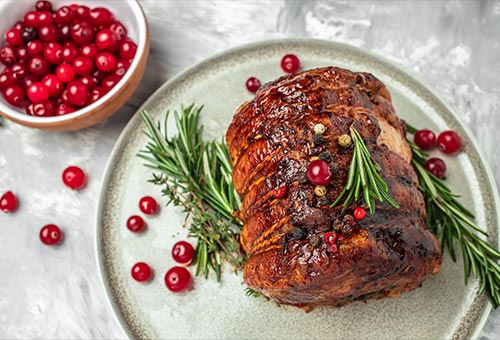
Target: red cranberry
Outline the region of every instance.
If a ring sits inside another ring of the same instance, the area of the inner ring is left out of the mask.
[[[38,17],[38,24],[40,28],[42,25],[46,25],[54,23],[53,22],[53,18],[52,13],[51,13],[47,11],[40,11]]]
[[[36,103],[29,103],[32,104],[31,112],[31,115],[38,117],[47,117],[54,116],[55,112],[55,106],[54,102],[50,100],[47,100],[42,102]]]
[[[4,65],[9,66],[13,65],[17,60],[16,58],[14,49],[10,46],[5,46],[0,49],[0,60]]]
[[[56,109],[55,114],[57,116],[65,115],[70,113],[75,112],[75,109],[69,105],[64,103],[62,103],[58,105]]]
[[[101,85],[106,91],[107,92],[110,90],[120,81],[121,77],[118,76],[114,74],[111,74],[103,79],[101,83]]]
[[[88,57],[93,60],[96,56],[98,54],[98,50],[96,46],[93,44],[89,44],[91,45],[86,45],[81,47],[80,50],[81,55],[84,56]]]
[[[62,176],[63,183],[68,187],[74,190],[79,190],[83,188],[85,186],[86,182],[86,176],[83,170],[80,168],[76,166],[70,166],[64,170]]]
[[[353,215],[356,220],[360,220],[364,219],[366,215],[366,211],[362,208],[360,207],[358,207],[354,209]]]
[[[52,74],[48,74],[42,79],[42,83],[47,86],[47,87],[49,91],[49,96],[52,97],[59,97],[64,89],[64,85],[63,83],[56,75]]]
[[[76,45],[70,42],[66,42],[64,46],[62,52],[62,58],[63,62],[70,63],[79,55],[79,50]]]
[[[59,227],[53,224],[51,224],[44,226],[40,231],[40,240],[46,245],[53,246],[51,245],[56,245],[60,243],[63,235],[62,232]]]
[[[89,75],[85,75],[77,79],[79,81],[84,85],[90,90],[91,90],[96,87],[98,83],[97,83],[96,79]],[[89,92],[89,96],[91,95]]]
[[[47,25],[40,26],[38,30],[38,35],[40,39],[44,42],[54,42],[58,40],[59,38],[58,31],[56,27],[52,24],[45,24]]]
[[[309,165],[306,172],[307,177],[310,182],[315,185],[327,185],[330,181],[331,177],[330,170],[328,165],[329,164],[322,160],[313,160]]]
[[[12,65],[10,70],[15,78],[20,80],[21,79],[25,77],[28,72],[27,65],[21,62],[18,62],[13,65]]]
[[[58,28],[58,33],[60,41],[67,41],[71,39],[70,28],[69,24]]]
[[[246,82],[246,86],[247,90],[255,94],[260,87],[261,85],[261,83],[258,78],[253,77],[249,77]]]
[[[127,30],[125,26],[119,21],[116,21],[108,28],[112,31],[117,34],[117,35],[120,41],[127,37]]]
[[[95,60],[96,66],[99,70],[106,72],[109,72],[113,70],[116,66],[116,59],[114,55],[108,52],[102,52],[97,55]]]
[[[24,101],[25,97],[25,93],[23,89],[20,85],[14,84],[6,86],[3,90],[3,95],[6,101],[10,104],[14,106],[21,107]]]
[[[59,80],[63,82],[68,83],[72,81],[75,77],[75,72],[72,66],[68,64],[60,64],[56,69],[55,73]]]
[[[31,85],[27,90],[27,95],[31,102],[36,103],[43,102],[41,101],[46,101],[49,97],[49,92],[48,88],[44,84],[40,82],[36,82]]]
[[[68,92],[65,88],[61,94],[60,98],[57,99],[57,105],[61,104],[62,103],[69,105],[71,105],[68,98]]]
[[[95,44],[98,49],[102,51],[108,51],[113,53],[117,51],[120,45],[120,41],[118,35],[114,32],[109,29],[103,29],[97,33],[95,39]]]
[[[115,20],[113,14],[107,9],[102,7],[98,7],[93,9],[90,11],[90,22],[96,27],[107,27],[111,25],[114,21]]]
[[[32,74],[27,74],[21,81],[21,85],[25,91],[34,83],[40,81],[40,77],[36,75]]]
[[[89,7],[81,5],[82,6],[77,6],[76,10],[75,8],[76,13],[76,17],[81,21],[91,21],[90,11],[91,11]]]
[[[73,11],[70,7],[66,6],[62,6],[55,12],[55,16],[54,19],[57,25],[60,26],[64,26],[69,24],[75,19],[76,15],[75,11]]]
[[[22,30],[25,26],[26,28],[26,23],[25,25],[24,21],[17,21],[14,26],[13,28],[19,29]]]
[[[63,46],[58,43],[54,42],[50,42],[45,46],[44,53],[44,57],[47,59],[50,64],[57,65],[61,64],[62,60],[62,54]]]
[[[75,73],[79,75],[86,75],[92,72],[94,67],[94,65],[91,59],[87,57],[83,56],[79,56],[74,59],[72,64],[74,69]]]
[[[3,89],[10,85],[17,83],[19,81],[13,76],[12,72],[5,72],[0,75],[0,89]]]
[[[78,45],[86,45],[92,42],[94,37],[94,29],[89,23],[85,22],[80,22],[82,23],[78,23],[71,26],[70,31],[71,37],[74,42]]]
[[[189,243],[185,241],[179,241],[173,246],[172,251],[172,256],[175,261],[183,265],[189,265],[192,261],[194,257],[195,252],[193,246]]]
[[[34,56],[29,60],[28,65],[28,69],[31,73],[35,75],[42,76],[46,74],[50,71],[50,66],[47,60],[39,56]]]
[[[19,61],[26,62],[29,58],[27,47],[24,45],[18,45],[15,51],[16,55],[16,56]]]
[[[142,212],[147,215],[151,215],[156,213],[158,209],[158,205],[156,201],[153,197],[149,196],[145,196],[140,199],[139,203],[139,207]]]
[[[273,195],[278,199],[284,198],[286,196],[287,190],[287,186],[285,185],[281,185],[281,186],[273,190]]]
[[[129,61],[133,59],[136,53],[137,49],[137,45],[131,40],[127,38],[120,44],[119,52],[120,56],[120,57],[124,59]]]
[[[332,232],[326,232],[324,235],[324,240],[326,243],[333,244],[337,241],[338,237],[337,233],[334,231],[330,231]]]
[[[424,168],[434,175],[435,176],[440,179],[443,179],[445,175],[446,169],[446,165],[444,161],[442,159],[438,158],[429,158],[424,164]]]
[[[141,216],[136,215],[132,215],[134,216],[129,217],[126,224],[128,229],[132,232],[136,233],[141,232],[143,231],[145,227],[145,223]]]
[[[286,54],[282,59],[281,63],[281,67],[285,73],[293,73],[299,70],[300,66],[300,61],[296,55],[292,54]]]
[[[175,292],[180,292],[188,288],[191,282],[191,275],[188,270],[184,267],[175,266],[170,269],[166,274],[164,279],[167,287],[170,291]]]
[[[461,137],[455,132],[451,130],[442,132],[437,139],[437,148],[444,153],[449,154],[453,154],[459,151],[462,145]]]
[[[5,192],[0,198],[0,210],[1,210],[6,213],[10,213],[14,212],[17,208],[17,204],[18,205],[16,196],[10,191]]]
[[[37,1],[36,6],[35,4],[35,9],[38,11],[45,11],[52,12],[52,5],[50,1]]]
[[[88,88],[83,84],[79,81],[73,81],[67,85],[67,94],[69,102],[69,104],[77,106],[84,106],[87,101],[89,94]]]
[[[98,100],[104,96],[107,92],[104,88],[100,87],[96,87],[92,89],[91,89],[89,97],[89,104],[96,102]]]
[[[27,43],[27,51],[30,56],[32,56],[43,55],[44,49],[44,44],[39,40],[32,40]]]
[[[149,280],[151,276],[152,272],[152,271],[149,265],[143,262],[138,262],[133,266],[131,270],[131,274],[134,279],[135,280],[139,282],[144,282]]]
[[[8,30],[5,35],[6,42],[11,45],[14,46],[15,46],[19,45],[23,43],[22,35],[22,31],[18,29],[13,28],[13,29]]]
[[[95,78],[99,83],[106,77],[107,73],[98,69],[95,69],[91,74],[91,76]]]
[[[24,22],[26,26],[31,26],[37,28],[38,26],[38,12],[34,11],[29,11],[31,12],[26,13],[24,17]]]
[[[115,69],[113,72],[113,74],[121,78],[123,77],[130,66],[130,63],[126,61],[122,60],[121,60],[119,61],[118,61]]]
[[[27,115],[34,116],[34,105],[36,105],[30,102],[28,102],[25,108],[25,111]]]
[[[22,38],[25,43],[27,43],[37,38],[38,34],[36,28],[29,26],[22,28]]]

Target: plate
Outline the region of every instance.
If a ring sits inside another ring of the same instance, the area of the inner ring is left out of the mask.
[[[422,287],[399,298],[354,303],[341,308],[319,308],[309,313],[293,307],[279,306],[262,298],[246,297],[241,275],[225,269],[221,284],[212,277],[207,280],[197,276],[192,290],[178,295],[165,289],[163,275],[175,264],[169,253],[175,242],[186,238],[187,232],[182,226],[184,216],[180,208],[164,206],[156,217],[147,219],[148,230],[138,236],[126,230],[125,223],[130,215],[138,213],[138,199],[151,194],[160,202],[167,202],[161,197],[160,189],[147,182],[152,175],[136,155],[147,142],[140,116],[135,114],[119,138],[109,161],[102,186],[97,219],[97,245],[98,259],[104,285],[115,313],[127,334],[132,338],[193,339],[341,339],[345,338],[382,339],[390,338],[411,339],[469,338],[477,335],[487,317],[490,307],[485,296],[477,296],[478,282],[473,280],[465,287],[462,262],[455,263],[445,256],[441,272],[425,281]],[[203,104],[202,122],[205,126],[205,137],[211,139],[223,136],[237,107],[252,95],[244,89],[247,77],[254,76],[265,82],[281,77],[280,61],[283,55],[294,52],[301,60],[303,69],[334,65],[357,71],[369,71],[385,83],[392,95],[394,105],[399,116],[418,127],[427,127],[437,131],[453,128],[463,137],[465,148],[458,156],[444,157],[449,169],[448,185],[462,196],[462,202],[476,214],[478,224],[489,232],[492,244],[497,244],[499,203],[492,175],[472,135],[436,95],[413,76],[381,58],[349,46],[331,42],[314,40],[281,40],[262,42],[230,50],[192,67],[166,83],[149,98],[142,107],[157,120],[163,119],[166,110],[176,110],[183,104]],[[155,278],[148,284],[139,284],[130,277],[130,268],[138,261],[148,262],[155,271]]]

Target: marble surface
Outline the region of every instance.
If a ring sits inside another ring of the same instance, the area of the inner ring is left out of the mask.
[[[140,86],[128,104],[107,121],[83,131],[68,133],[51,133],[29,129],[7,122],[0,129],[0,193],[10,189],[18,194],[21,202],[20,209],[13,215],[0,214],[0,338],[96,339],[125,337],[110,308],[100,281],[94,253],[95,215],[101,179],[107,159],[120,132],[136,109],[157,87],[180,71],[214,54],[242,44],[270,38],[299,37],[319,38],[351,44],[379,54],[411,71],[427,82],[473,131],[493,169],[496,179],[500,184],[500,159],[496,157],[500,136],[497,132],[500,121],[500,86],[497,80],[500,70],[500,2],[474,1],[288,1],[269,0],[249,1],[163,1],[143,0],[142,4],[150,24],[151,34],[151,52],[146,73]],[[77,164],[89,173],[88,187],[79,193],[67,190],[60,181],[61,171],[69,164]],[[59,224],[66,234],[64,244],[56,248],[44,247],[38,240],[39,228],[48,223]],[[492,312],[481,334],[482,339],[500,339],[500,310]]]

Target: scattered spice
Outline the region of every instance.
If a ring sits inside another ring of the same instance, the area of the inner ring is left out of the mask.
[[[312,162],[316,160],[317,160],[321,159],[317,156],[312,156],[309,160]]]
[[[316,196],[321,197],[325,196],[327,191],[325,186],[319,185],[314,188],[314,192]]]
[[[317,134],[322,134],[326,131],[326,127],[322,124],[320,123],[315,125],[314,125],[313,129],[316,135]]]
[[[352,144],[352,140],[350,136],[348,134],[344,134],[338,137],[338,143],[340,146],[345,148],[350,146]]]
[[[314,246],[312,247],[317,248],[321,243],[321,237],[319,235],[315,234],[316,235],[311,236],[310,241],[311,246]]]
[[[329,205],[330,202],[329,199],[325,196],[321,197],[320,196],[318,203],[319,201],[320,205],[324,205],[325,206]]]
[[[273,195],[278,199],[284,198],[287,192],[287,188],[286,185],[283,185],[273,190]]]
[[[337,238],[337,233],[334,231],[330,231],[332,232],[327,232],[324,234],[324,238],[325,242],[329,243],[330,244],[334,244],[336,242]]]
[[[330,163],[332,159],[331,153],[328,151],[324,151],[319,154],[319,159],[320,159],[328,163]]]
[[[307,231],[301,228],[297,227],[291,232],[291,239],[294,240],[303,240],[307,235]]]
[[[324,142],[323,135],[321,134],[317,134],[317,133],[313,135],[312,140],[314,144],[314,146],[318,146],[322,144]]]

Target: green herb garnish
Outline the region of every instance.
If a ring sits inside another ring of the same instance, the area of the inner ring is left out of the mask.
[[[351,125],[350,133],[353,143],[353,155],[351,163],[349,167],[347,182],[344,188],[338,197],[330,206],[333,207],[347,194],[343,204],[345,208],[352,200],[356,201],[359,199],[361,189],[363,192],[363,198],[365,203],[369,208],[371,214],[375,213],[375,200],[386,201],[395,208],[399,208],[398,203],[390,196],[388,186],[379,174],[380,166],[376,162],[372,160],[370,153],[359,132]]]
[[[149,182],[163,186],[162,194],[170,199],[168,203],[183,207],[186,214],[186,223],[189,218],[189,234],[198,240],[196,251],[197,275],[208,277],[210,270],[214,270],[218,282],[221,276],[221,261],[225,260],[237,269],[241,268],[245,258],[239,251],[238,237],[242,223],[233,216],[234,211],[239,209],[241,203],[232,183],[232,167],[229,160],[229,153],[226,145],[213,141],[207,142],[203,141],[203,127],[199,125],[199,118],[202,107],[196,108],[192,105],[181,109],[181,113],[173,112],[178,134],[171,137],[167,134],[170,112],[166,113],[164,123],[155,125],[145,111],[141,111],[141,116],[147,128],[146,134],[150,139],[144,150],[140,151],[139,156],[148,162],[146,166],[158,171]]]

